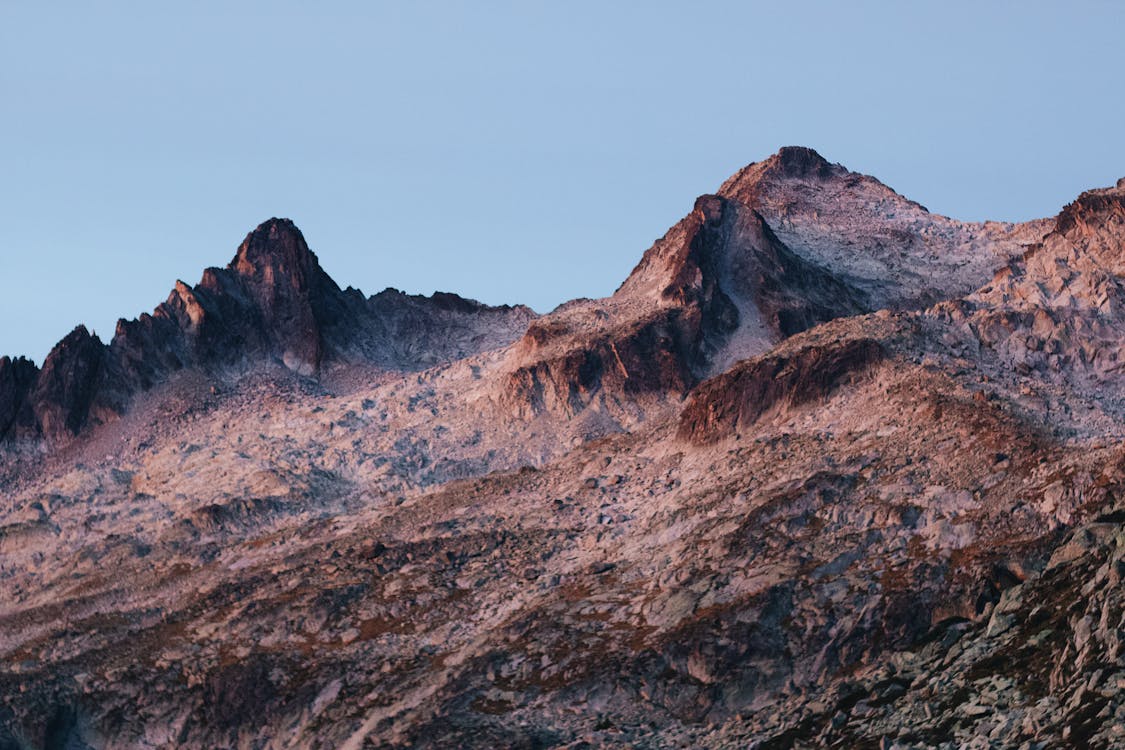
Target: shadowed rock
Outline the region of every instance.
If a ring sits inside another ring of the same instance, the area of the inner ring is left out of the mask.
[[[40,429],[48,435],[76,434],[86,425],[98,391],[98,387],[104,375],[106,349],[98,337],[89,333],[84,326],[79,326],[58,343],[47,356],[34,388],[29,395]]]
[[[0,360],[0,438],[18,429],[27,430],[31,428],[34,422],[34,416],[27,396],[39,374],[39,369],[28,359],[21,357],[14,359],[3,356]]]
[[[834,318],[868,311],[865,295],[792,252],[781,242],[757,212],[720,196],[706,195],[697,199],[694,210],[650,249],[612,298],[579,303],[534,322],[513,352],[513,367],[504,396],[518,413],[558,409],[571,416],[597,398],[610,403],[619,395],[680,398],[703,378],[727,367],[734,360],[762,352],[782,339]]]
[[[781,404],[796,406],[825,398],[849,379],[863,372],[884,357],[884,350],[879,342],[867,338],[803,347],[791,353],[765,355],[741,363],[730,370],[700,385],[681,415],[679,427],[679,436],[696,443],[713,442],[748,427],[767,411]]]

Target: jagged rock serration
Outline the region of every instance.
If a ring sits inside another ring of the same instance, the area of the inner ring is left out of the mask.
[[[153,314],[120,323],[108,344],[79,326],[38,367],[24,358],[0,360],[0,748],[319,747],[896,747],[1119,747],[1124,743],[1125,465],[1120,332],[1125,329],[1125,184],[1086,192],[1054,218],[1020,224],[955,222],[804,148],[788,148],[740,171],[658,240],[612,297],[571,302],[541,317],[522,307],[489,307],[445,293],[415,298],[390,289],[372,297],[335,285],[292,222],[273,218],[250,233],[227,268],[209,268],[195,287],[180,282]]]
[[[303,376],[317,375],[325,366],[359,361],[412,371],[503,345],[518,336],[535,315],[525,307],[490,307],[449,294],[414,298],[390,289],[368,299],[354,289],[341,290],[320,266],[297,227],[287,219],[270,219],[248,235],[226,269],[208,268],[196,287],[177,281],[171,295],[151,313],[131,321],[121,320],[108,346],[80,326],[50,352],[30,391],[12,386],[3,390],[8,411],[32,413],[15,424],[0,410],[0,437],[13,434],[59,440],[78,433],[89,423],[103,424],[125,412],[133,398],[187,369],[214,377],[247,372],[264,363],[276,362]]]

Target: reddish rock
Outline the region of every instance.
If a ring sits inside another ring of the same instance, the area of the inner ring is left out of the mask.
[[[779,340],[831,319],[867,311],[865,295],[816,265],[802,259],[783,244],[755,211],[719,195],[698,197],[693,210],[648,251],[618,291],[606,300],[578,302],[533,323],[513,353],[515,361],[503,398],[519,413],[556,409],[573,416],[598,396],[610,401],[650,394],[660,398],[680,399],[695,384],[742,355],[760,352]]]
[[[869,339],[853,339],[822,345],[811,345],[786,354],[771,354],[745,361],[728,371],[700,385],[680,417],[679,436],[696,443],[713,442],[747,428],[763,414],[779,404],[798,405],[827,397],[847,380],[860,374],[884,358],[884,349],[879,342]]]

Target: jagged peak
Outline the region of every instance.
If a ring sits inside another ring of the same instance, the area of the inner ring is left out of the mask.
[[[96,333],[90,332],[85,325],[79,324],[53,347],[44,360],[43,369],[48,370],[58,366],[60,362],[64,361],[78,353],[85,353],[94,352],[104,348],[104,344]]]
[[[274,217],[262,223],[247,235],[228,268],[243,276],[258,276],[267,268],[305,278],[318,264],[315,254],[310,250],[300,230],[291,219]]]
[[[9,355],[4,355],[0,357],[0,372],[7,368],[17,368],[39,370],[32,359],[22,355],[13,357]]]
[[[101,344],[100,339],[96,333],[92,333],[84,324],[79,324],[57,343],[52,351],[70,346],[90,340],[94,340]]]

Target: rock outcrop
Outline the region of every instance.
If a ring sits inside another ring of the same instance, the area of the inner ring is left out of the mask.
[[[98,337],[92,334],[83,326],[79,326],[58,343],[47,357],[30,395],[40,429],[49,436],[80,432],[90,417],[101,383],[105,380],[106,362],[106,348]]]
[[[741,362],[719,376],[700,385],[693,393],[691,401],[682,413],[679,432],[682,437],[697,443],[713,442],[733,435],[739,430],[750,427],[764,413],[778,406],[799,406],[825,398],[849,379],[860,375],[883,358],[884,350],[878,340],[859,338],[805,346],[783,353],[770,353]]]

